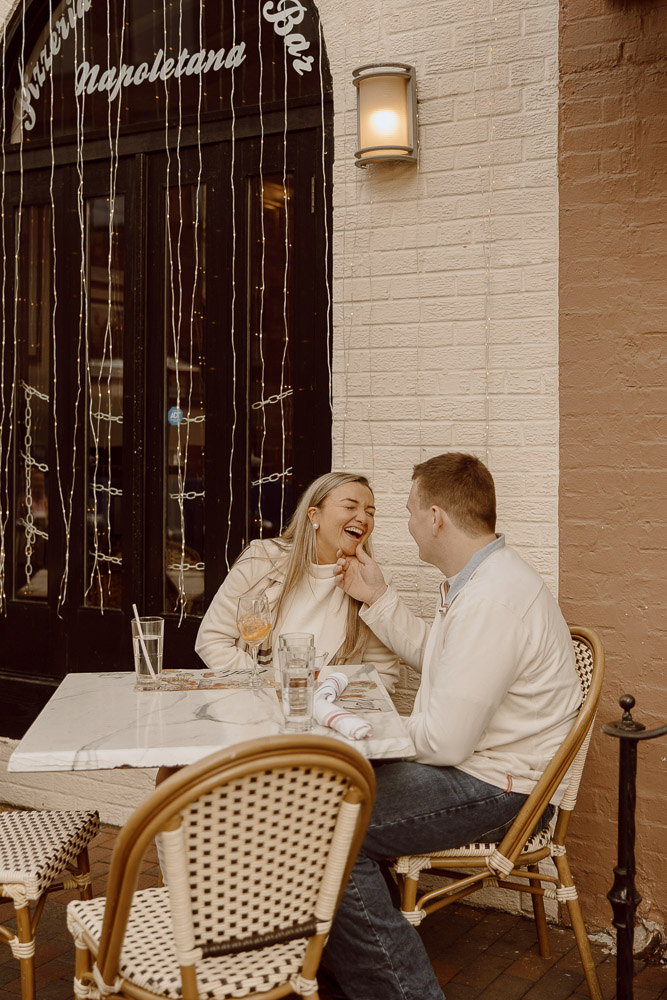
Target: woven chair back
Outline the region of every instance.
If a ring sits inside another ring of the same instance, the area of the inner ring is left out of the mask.
[[[98,961],[105,982],[114,981],[132,899],[144,853],[157,834],[166,846],[166,880],[169,893],[176,950],[181,965],[191,965],[207,955],[243,951],[248,938],[271,934],[291,940],[306,936],[298,928],[311,924],[309,935],[323,933],[322,923],[331,919],[367,827],[376,785],[371,765],[355,750],[332,739],[306,735],[282,736],[245,742],[180,770],[160,785],[128,821],[117,837],[111,865]]]
[[[183,813],[190,902],[195,919],[193,931],[196,948],[219,939],[241,939],[250,935],[302,923],[312,918],[347,780],[343,774],[329,767],[293,763],[284,767],[255,770],[202,796]]]
[[[604,651],[601,641],[593,630],[573,625],[570,629],[575,653],[575,664],[582,691],[582,702],[571,730],[535,787],[499,846],[499,853],[512,861],[516,860],[557,789],[571,768],[567,787],[559,808],[561,814],[572,810],[575,803],[601,692],[605,664]]]
[[[581,745],[574,758],[571,767],[569,782],[561,803],[561,808],[570,810],[574,808],[585,763],[602,686],[602,678],[604,667],[604,651],[597,635],[590,630],[572,627],[571,632],[575,654],[575,665],[582,692],[582,703],[580,714],[586,706],[587,716],[590,720]],[[590,699],[589,696],[595,675],[597,684]]]

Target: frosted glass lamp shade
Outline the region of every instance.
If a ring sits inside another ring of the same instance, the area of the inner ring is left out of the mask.
[[[358,127],[358,148],[355,154],[357,165],[364,166],[368,163],[386,160],[400,160],[404,162],[417,162],[416,139],[416,112],[415,69],[409,65],[392,64],[367,64],[353,71],[353,81],[357,89]]]

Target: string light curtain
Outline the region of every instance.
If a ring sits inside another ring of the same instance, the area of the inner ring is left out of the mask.
[[[49,532],[56,518],[62,536],[58,609],[70,599],[74,565],[80,570],[81,592],[75,599],[104,611],[128,603],[122,589],[127,552],[123,459],[127,446],[127,356],[130,289],[127,280],[132,225],[123,158],[143,153],[142,134],[162,133],[164,248],[164,355],[146,359],[147,377],[164,379],[163,479],[164,565],[165,610],[183,616],[203,609],[205,570],[205,450],[222,442],[206,440],[207,307],[212,291],[208,273],[209,243],[221,220],[212,225],[209,193],[203,174],[203,138],[214,122],[227,151],[229,220],[231,231],[227,335],[232,367],[232,422],[224,431],[229,480],[227,567],[235,554],[232,533],[235,504],[249,504],[245,538],[280,531],[293,502],[292,402],[295,391],[291,363],[295,173],[288,155],[292,107],[311,102],[321,112],[320,197],[326,204],[328,167],[325,158],[325,62],[321,26],[313,4],[299,0],[264,0],[242,7],[234,0],[215,5],[181,0],[153,5],[146,0],[99,4],[90,0],[22,1],[21,14],[2,38],[2,190],[3,288],[14,293],[3,297],[0,372],[0,598],[48,599]],[[72,148],[77,255],[64,254],[58,239],[61,148]],[[31,181],[24,159],[40,153],[50,175],[47,205],[23,205],[23,189]],[[259,170],[246,191],[239,180],[238,122],[243,121],[242,137],[259,134]],[[257,283],[246,330],[239,330],[238,277],[254,268]],[[272,137],[283,135],[283,167],[266,174],[264,159],[267,115]],[[238,229],[240,198],[249,200],[248,220],[258,242],[254,258]],[[238,483],[236,455],[249,444],[247,482]],[[330,300],[328,296],[324,333],[330,397]],[[10,208],[4,203],[8,172],[20,191]],[[72,524],[83,507],[83,553],[73,554],[80,541]],[[325,210],[325,265],[328,291],[328,223]],[[106,165],[106,181],[100,182],[100,164]]]

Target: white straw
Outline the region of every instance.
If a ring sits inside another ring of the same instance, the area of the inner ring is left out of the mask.
[[[157,679],[156,675],[148,654],[144,639],[143,632],[141,628],[140,621],[136,604],[133,604],[132,607],[134,614],[136,624],[141,647],[145,660],[152,678],[155,680]]]

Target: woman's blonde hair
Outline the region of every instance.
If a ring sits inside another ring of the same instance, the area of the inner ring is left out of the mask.
[[[374,494],[366,476],[350,473],[330,472],[313,481],[304,492],[288,525],[275,541],[284,546],[288,557],[284,582],[276,605],[274,622],[278,620],[280,612],[287,595],[295,589],[307,573],[310,563],[318,563],[316,533],[307,512],[312,507],[321,508],[329,495],[335,488],[350,483],[359,483]],[[346,638],[337,658],[338,662],[352,662],[363,653],[370,633],[369,629],[359,616],[360,602],[347,595]],[[370,538],[363,543],[364,550],[372,556]]]

